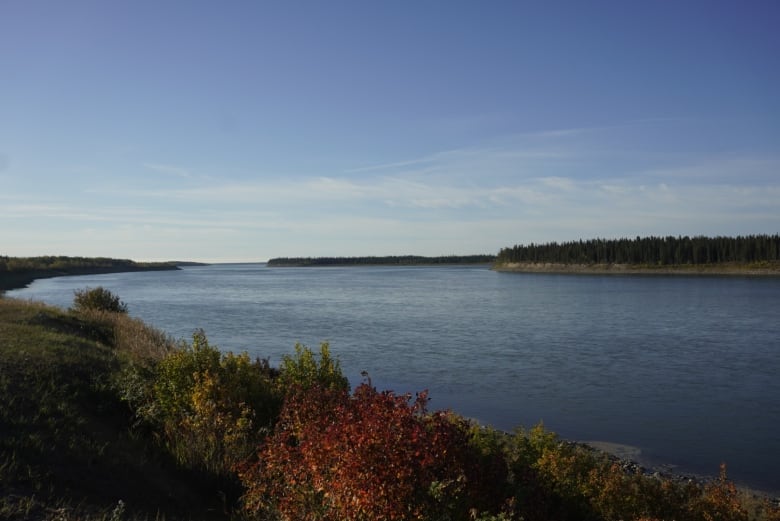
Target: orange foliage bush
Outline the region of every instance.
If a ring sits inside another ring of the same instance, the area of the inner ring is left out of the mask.
[[[719,479],[705,487],[704,493],[700,499],[693,504],[693,510],[699,512],[703,520],[708,521],[748,521],[748,515],[746,510],[741,505],[735,485],[727,479],[725,464],[721,464],[720,469]]]
[[[283,519],[314,519],[346,521],[367,520],[377,521],[439,519],[467,519],[479,512],[500,510],[506,498],[499,495],[507,469],[498,465],[484,466],[484,457],[469,442],[469,427],[465,420],[443,412],[426,413],[426,393],[419,394],[413,402],[408,395],[398,396],[389,391],[381,392],[364,383],[351,396],[344,390],[314,388],[294,393],[288,397],[274,432],[260,452],[259,462],[241,469],[239,473],[246,489],[245,505],[250,511],[271,513]],[[499,469],[490,476],[486,468]]]

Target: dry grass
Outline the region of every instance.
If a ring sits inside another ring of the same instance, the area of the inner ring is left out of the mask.
[[[129,356],[138,361],[153,361],[160,360],[176,348],[176,341],[170,336],[164,332],[148,325],[139,319],[133,318],[125,314],[94,310],[85,310],[79,314],[86,320],[110,328],[113,333],[113,346],[116,350]]]

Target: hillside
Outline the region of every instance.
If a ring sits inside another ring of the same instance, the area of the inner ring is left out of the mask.
[[[129,407],[120,398],[115,383],[128,366],[159,358],[173,346],[164,335],[124,315],[88,317],[41,305],[0,298],[0,519],[54,519],[60,512],[62,519],[110,519],[113,512],[153,517],[158,512],[167,519],[190,519],[196,511],[198,519],[223,519],[219,498],[208,479],[177,467],[168,455],[157,448],[150,433],[132,429],[135,419]]]

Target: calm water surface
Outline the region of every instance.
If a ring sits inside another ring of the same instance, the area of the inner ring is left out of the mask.
[[[495,273],[484,267],[400,267],[268,268],[261,264],[190,267],[180,271],[117,274],[46,279],[8,295],[69,307],[75,289],[101,285],[118,294],[128,305],[131,313],[177,337],[188,338],[197,327],[205,330],[211,342],[226,350],[244,350],[277,363],[298,341],[312,347],[328,340],[354,386],[365,369],[376,386],[407,393],[429,388],[432,408],[448,408],[506,430],[543,421],[547,427],[570,439],[607,441],[639,447],[644,463],[674,465],[678,471],[716,474],[720,461],[728,462],[730,475],[739,482],[780,493],[780,317],[780,278],[652,276],[586,276]]]

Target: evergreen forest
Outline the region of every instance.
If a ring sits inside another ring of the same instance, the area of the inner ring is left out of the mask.
[[[658,265],[662,266],[737,263],[747,264],[780,261],[780,235],[754,235],[731,237],[679,236],[609,239],[597,239],[539,244],[517,245],[500,249],[495,264],[520,263],[601,264]]]

